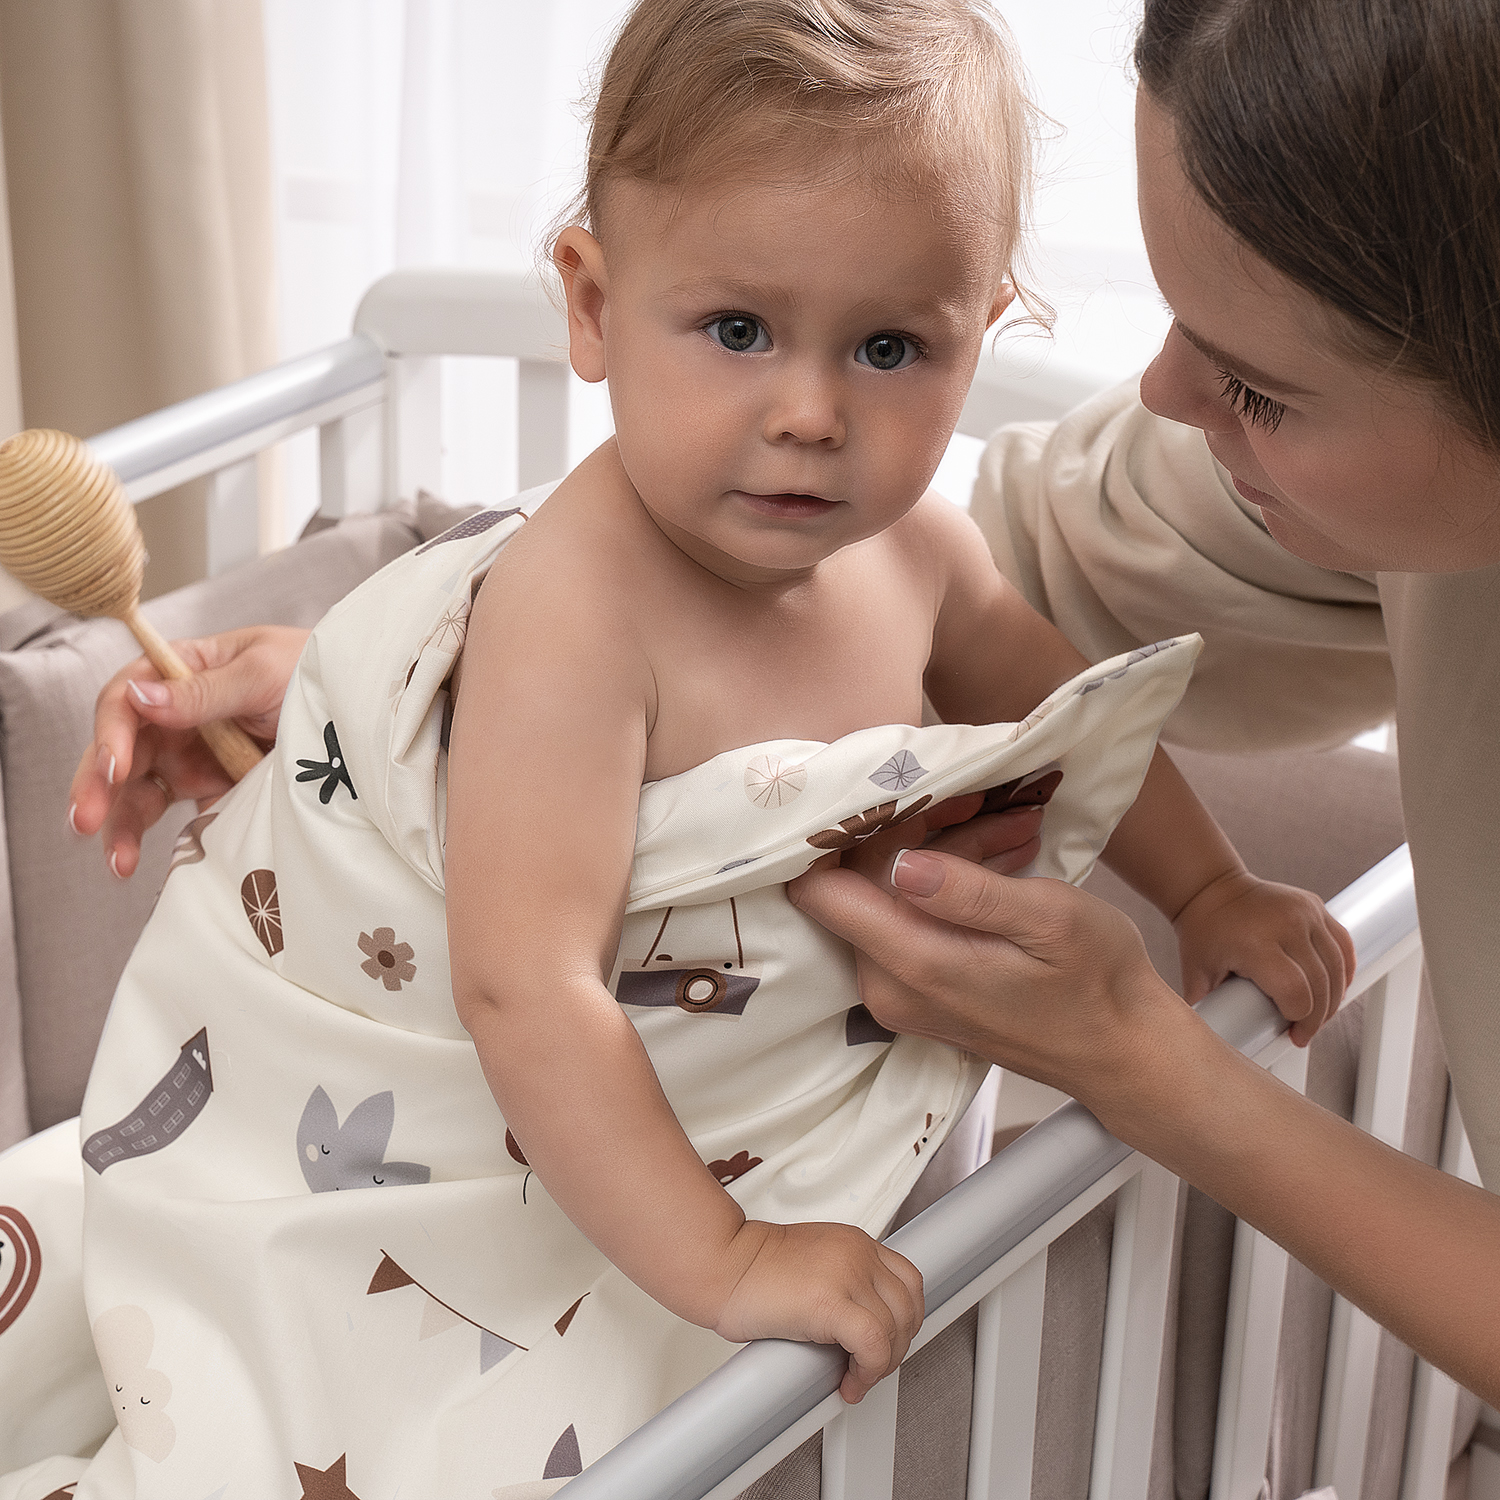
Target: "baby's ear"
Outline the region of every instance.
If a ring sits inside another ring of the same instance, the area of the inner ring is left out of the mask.
[[[594,236],[580,226],[570,226],[560,234],[553,248],[553,259],[566,293],[570,360],[573,370],[584,381],[596,384],[606,376],[602,325],[606,298],[607,278],[602,247]]]
[[[991,327],[1003,314],[1015,299],[1017,295],[1016,287],[1007,281],[1000,285],[987,316],[986,327]]]

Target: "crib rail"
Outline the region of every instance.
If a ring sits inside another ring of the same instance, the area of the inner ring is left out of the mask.
[[[1072,1102],[1059,1109],[889,1239],[925,1276],[927,1319],[912,1354],[972,1307],[980,1307],[969,1467],[969,1500],[1028,1495],[1046,1247],[1110,1194],[1120,1192],[1096,1427],[1091,1500],[1145,1496],[1177,1190],[1176,1179],[1110,1136],[1082,1106]],[[891,1500],[899,1372],[853,1409],[835,1394],[845,1357],[830,1348],[767,1340],[751,1345],[558,1491],[571,1500],[730,1500],[815,1433],[823,1432],[822,1500]],[[1367,993],[1419,958],[1417,919],[1409,856],[1403,846],[1328,903],[1354,939],[1359,963],[1348,998]],[[1232,1046],[1272,1068],[1293,1054],[1284,1022],[1269,1001],[1247,981],[1228,981],[1200,1004],[1200,1015]],[[1268,1424],[1256,1437],[1256,1413],[1221,1409],[1220,1428],[1237,1427],[1239,1451],[1257,1457],[1252,1496],[1262,1481]]]

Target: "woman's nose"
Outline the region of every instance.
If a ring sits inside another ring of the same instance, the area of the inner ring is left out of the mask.
[[[1240,426],[1233,411],[1223,398],[1218,371],[1211,360],[1186,340],[1174,322],[1161,349],[1141,377],[1140,391],[1142,403],[1159,416],[1209,432],[1230,431]]]
[[[819,445],[832,448],[841,447],[845,438],[845,422],[838,382],[826,373],[805,367],[788,369],[776,388],[774,400],[766,412],[764,432],[767,441],[778,444]]]

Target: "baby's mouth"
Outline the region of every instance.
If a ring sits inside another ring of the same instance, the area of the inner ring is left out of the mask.
[[[826,513],[840,503],[807,493],[785,492],[766,494],[749,492],[740,492],[751,508],[764,514],[785,518],[810,518]]]

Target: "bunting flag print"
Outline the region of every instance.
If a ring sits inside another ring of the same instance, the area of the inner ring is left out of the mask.
[[[416,1287],[425,1297],[417,1338],[420,1343],[460,1325],[466,1325],[479,1332],[479,1366],[481,1376],[515,1351],[525,1352],[525,1348],[484,1327],[456,1310],[426,1289],[387,1253],[382,1251],[381,1260],[367,1288],[366,1295],[375,1295],[410,1286]]]
[[[83,1146],[83,1157],[98,1174],[124,1159],[151,1154],[166,1147],[191,1125],[205,1106],[213,1090],[206,1026],[183,1044],[177,1062],[164,1075],[129,1116],[90,1136]]]

